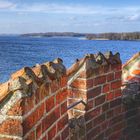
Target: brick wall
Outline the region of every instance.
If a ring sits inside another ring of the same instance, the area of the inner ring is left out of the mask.
[[[67,78],[65,75],[65,69],[61,62],[55,62],[56,60],[52,63],[48,63],[41,66],[37,66],[31,69],[29,68],[25,68],[17,72],[11,76],[11,79],[8,84],[2,86],[4,90],[8,85],[8,96],[4,97],[2,101],[1,107],[0,130],[0,140],[22,140],[20,139],[29,140],[52,140],[50,139],[63,140],[68,139],[69,135],[68,121],[67,108]],[[43,72],[47,72],[44,77]],[[57,69],[54,67],[57,66]]]
[[[136,123],[139,119],[139,100],[135,101],[132,103],[125,104],[124,101],[125,99],[122,93],[121,86],[122,88],[122,66],[121,61],[118,54],[113,55],[110,51],[110,53],[104,55],[100,53],[97,55],[87,55],[84,59],[77,62],[77,65],[81,67],[78,70],[75,65],[70,69],[70,73],[73,69],[77,69],[76,73],[74,70],[73,70],[72,77],[76,77],[72,79],[70,75],[69,80],[69,94],[70,102],[76,102],[76,100],[82,100],[85,102],[86,106],[79,104],[73,108],[71,108],[71,112],[69,114],[70,120],[70,133],[71,139],[94,140],[126,140],[133,139],[135,140],[140,138],[138,134],[139,127],[138,123]],[[130,92],[127,85],[123,86],[123,91],[126,90]],[[78,112],[79,111],[78,115],[73,112]],[[132,84],[128,85],[132,87]],[[128,93],[126,97],[129,97]],[[84,63],[81,62],[84,61]],[[82,114],[81,112],[82,109]]]
[[[111,52],[105,54],[99,53],[95,55],[91,54],[86,55],[83,59],[79,60],[77,59],[75,64],[71,68],[66,71],[61,59],[59,58],[51,62],[46,63],[30,68],[26,67],[11,75],[11,77],[9,81],[0,85],[0,140],[52,140],[105,140],[140,140],[139,131],[140,124],[139,119],[140,115],[139,110],[140,96],[139,98],[140,85],[139,83],[135,84],[129,83],[122,83],[122,66],[119,54],[117,53],[113,55]],[[134,93],[136,96],[133,97]]]

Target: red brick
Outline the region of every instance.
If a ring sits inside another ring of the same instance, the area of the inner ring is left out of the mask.
[[[121,105],[119,106],[114,109],[114,113],[117,114],[121,113],[122,112],[122,108]]]
[[[106,100],[109,101],[113,100],[114,98],[114,94],[115,93],[111,92],[107,94],[106,95]]]
[[[39,89],[39,91],[40,101],[41,101],[47,96],[49,96],[50,92],[50,83],[45,83],[41,85]]]
[[[7,113],[7,115],[12,116],[22,116],[23,114],[23,107],[22,109],[23,100],[20,100],[11,108],[10,109]]]
[[[62,115],[67,112],[67,101],[65,102],[61,105],[61,115]]]
[[[88,100],[89,99],[93,98],[101,94],[101,86],[95,88],[94,89],[87,91]]]
[[[93,87],[93,79],[88,79],[86,82],[86,88],[88,89]]]
[[[93,107],[94,103],[93,105],[93,100],[90,101],[89,100],[86,106],[86,109],[87,111],[91,109],[93,109],[94,105]]]
[[[67,99],[67,90],[64,90],[60,92],[56,95],[56,104],[60,104],[61,103],[65,100]]]
[[[115,79],[121,79],[122,73],[122,71],[117,71],[119,72],[115,72]]]
[[[86,76],[87,78],[92,77],[99,75],[100,71],[99,70],[101,69],[97,68],[90,68],[86,70]]]
[[[114,73],[111,73],[107,75],[107,81],[109,82],[114,80]]]
[[[66,125],[68,124],[68,116],[66,115],[62,118],[61,118],[57,124],[57,132],[61,131],[65,126]]]
[[[26,114],[34,108],[35,104],[34,105],[35,101],[35,98],[36,94],[37,93],[33,94],[28,98],[24,98],[22,103],[21,104],[23,110],[23,114]],[[36,96],[36,98],[37,98],[37,97]],[[39,101],[38,100],[38,102],[39,102]]]
[[[124,116],[122,114],[118,115],[117,116],[117,113],[115,117],[111,119],[109,124],[110,126],[111,127],[116,124],[123,121],[124,120]]]
[[[59,120],[60,115],[60,112],[59,107],[52,112],[46,116],[47,117],[43,119],[42,124],[42,128],[43,132],[44,132],[55,123],[58,118]]]
[[[105,130],[105,137],[107,137],[111,135],[112,133],[112,128],[110,126],[109,128]]]
[[[121,80],[116,81],[111,83],[111,88],[112,90],[121,88]]]
[[[106,73],[110,72],[110,65],[104,65],[104,73]]]
[[[108,126],[108,121],[106,121],[102,123],[101,128],[102,131],[106,130]]]
[[[0,134],[1,134],[5,135],[3,134],[8,135],[22,136],[22,125],[20,120],[8,119],[6,120],[0,124]]]
[[[46,134],[42,139],[43,140],[47,140]]]
[[[120,64],[113,64],[115,65],[111,65],[111,70],[114,71],[120,71],[122,67],[122,65]]]
[[[59,82],[57,80],[53,80],[50,85],[51,91],[51,93],[55,93],[60,87],[61,89]]]
[[[90,131],[87,135],[87,140],[91,140],[92,139],[97,135],[99,134],[101,130],[100,127],[95,127],[97,128],[92,129],[92,131]]]
[[[48,112],[52,109],[53,109],[55,105],[54,100],[54,98],[56,97],[52,96],[46,100],[46,112]]]
[[[105,84],[103,87],[103,93],[105,93],[109,92],[110,88],[110,84]]]
[[[108,110],[109,108],[109,103],[105,102],[107,103],[103,104],[102,108],[102,112],[104,112]]]
[[[62,136],[61,134],[62,140],[66,140],[66,139],[69,135],[69,127],[66,127],[62,132]]]
[[[81,71],[78,77],[79,78],[86,78],[87,76],[87,72],[86,71],[82,71],[82,73]]]
[[[35,93],[35,104],[39,104],[37,103],[41,102],[41,98],[40,91],[39,90],[41,89],[37,89]]]
[[[91,121],[87,123],[86,126],[87,131],[90,131],[92,128],[92,121]]]
[[[60,81],[61,87],[61,88],[67,86],[67,76],[63,76]]]
[[[35,140],[35,133],[36,132],[32,131],[25,140]]]
[[[68,90],[71,92],[71,96],[68,95],[68,97],[71,97],[74,98],[72,97],[77,98],[81,98],[85,100],[87,99],[87,95],[86,94],[87,92],[86,91],[82,91],[77,89],[70,89],[72,90]]]
[[[122,92],[120,88],[119,90],[117,90],[114,92],[114,96],[117,97],[118,97],[122,96]]]
[[[56,125],[54,125],[50,130],[48,133],[48,140],[51,140],[55,137],[56,133]]]
[[[43,103],[37,108],[36,113],[38,113],[38,119],[36,120],[40,120],[43,116],[45,111],[45,103]]]
[[[109,140],[117,140],[121,139],[121,132],[120,131],[113,134],[109,137]]]
[[[108,119],[113,117],[114,115],[114,110],[111,110],[106,113],[106,118]]]
[[[105,121],[105,114],[103,114],[94,119],[94,126],[96,126],[100,124],[104,121]]]
[[[118,131],[124,128],[125,128],[125,122],[123,121],[119,123],[114,126],[112,127],[114,128],[112,128],[114,132]]]
[[[61,140],[60,135],[56,137],[55,140]]]
[[[60,107],[59,106],[54,110],[54,114],[57,120],[58,118],[59,120],[60,114]]]
[[[25,135],[37,122],[38,120],[38,112],[37,114],[36,110],[28,116],[23,122],[23,129]]]
[[[81,79],[77,79],[75,80],[74,80],[70,86],[74,88],[82,89],[86,89],[86,78],[85,80]]]
[[[104,103],[105,101],[105,95],[102,95],[98,97],[95,99],[95,106],[97,106]]]
[[[68,96],[68,97],[73,98],[74,96],[74,94],[72,90],[67,90]]]
[[[96,78],[95,79],[93,84],[96,85],[94,86],[106,83],[106,76],[100,76]]]
[[[101,108],[99,107],[95,109],[86,113],[85,116],[85,120],[87,121],[92,119],[100,114],[101,110]]]
[[[118,98],[110,102],[110,108],[113,108],[118,106],[121,105],[122,101],[122,99],[120,98]]]
[[[39,124],[36,129],[36,139],[39,139],[42,133],[42,126],[43,125]]]

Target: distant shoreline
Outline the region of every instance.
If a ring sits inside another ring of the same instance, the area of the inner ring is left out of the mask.
[[[140,41],[140,32],[120,33],[102,33],[96,34],[86,33],[82,33],[66,32],[49,32],[45,33],[32,33],[22,34],[19,36],[28,37],[82,37],[86,39],[87,40],[117,40],[132,41]]]

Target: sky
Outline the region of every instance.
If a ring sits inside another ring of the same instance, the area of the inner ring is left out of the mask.
[[[140,31],[140,0],[0,0],[0,34],[15,34],[41,32],[69,32],[90,33],[113,32],[127,32]]]

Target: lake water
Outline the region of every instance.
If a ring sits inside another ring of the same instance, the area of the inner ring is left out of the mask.
[[[3,82],[9,79],[10,74],[19,69],[20,69],[25,66],[32,66],[38,63],[43,63],[47,61],[50,61],[58,57],[62,58],[66,67],[70,66],[75,62],[76,58],[82,58],[85,54],[90,53],[96,53],[99,51],[104,52],[109,51],[116,52],[120,52],[122,61],[124,63],[129,59],[136,53],[140,51],[140,41],[103,41],[85,40],[81,38],[65,38],[56,37],[50,38],[36,38],[30,37],[10,36],[0,36],[0,82]]]

